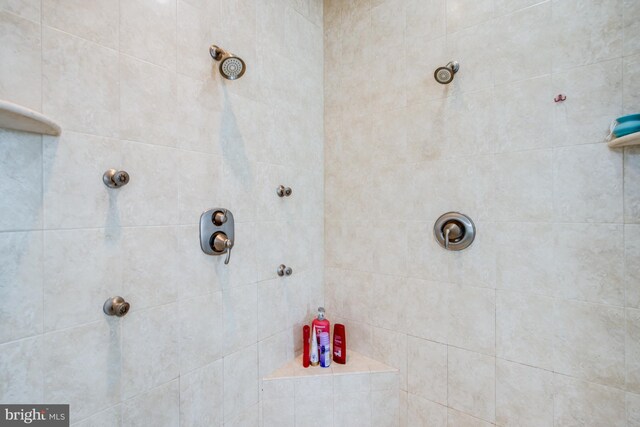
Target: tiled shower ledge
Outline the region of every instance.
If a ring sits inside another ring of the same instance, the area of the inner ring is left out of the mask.
[[[395,427],[399,425],[399,371],[394,368],[353,351],[349,351],[346,365],[332,363],[329,368],[313,367],[303,368],[301,355],[262,379],[262,407],[263,427],[273,427],[309,425],[338,426],[390,426]]]
[[[347,357],[347,363],[343,365],[332,362],[329,368],[322,368],[318,366],[310,366],[307,368],[302,367],[302,356],[300,355],[264,378],[265,381],[279,379],[329,375],[353,374],[370,373],[397,373],[398,369],[392,367],[353,351],[349,351]]]

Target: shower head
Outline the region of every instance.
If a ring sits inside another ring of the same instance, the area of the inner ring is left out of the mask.
[[[229,80],[235,80],[243,76],[246,70],[246,65],[242,59],[222,49],[215,45],[212,45],[209,50],[213,59],[220,62],[219,69],[220,72],[223,77]]]
[[[456,61],[450,61],[446,66],[437,68],[434,73],[435,80],[439,83],[444,84],[448,84],[453,81],[455,73],[459,70],[459,63]]]

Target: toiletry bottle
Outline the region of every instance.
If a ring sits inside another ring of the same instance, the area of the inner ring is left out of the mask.
[[[312,328],[311,345],[311,349],[309,355],[310,360],[310,364],[313,366],[317,366],[319,363],[319,356],[318,345],[315,326]]]
[[[333,359],[335,363],[341,364],[345,364],[346,362],[347,347],[345,326],[342,324],[335,324],[333,334]]]
[[[312,328],[315,329],[316,334],[318,341],[319,346],[319,333],[325,332],[330,333],[330,323],[325,317],[325,309],[322,307],[318,307],[318,313],[317,318],[313,320],[312,324]]]
[[[304,325],[303,330],[303,353],[302,355],[303,367],[308,368],[310,363],[310,328],[308,325]]]
[[[331,363],[330,337],[328,332],[322,332],[319,334],[320,344],[320,366],[323,368],[328,368]]]

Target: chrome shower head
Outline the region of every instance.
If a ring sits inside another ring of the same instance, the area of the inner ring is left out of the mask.
[[[455,73],[459,70],[459,63],[456,61],[450,61],[446,66],[437,68],[434,73],[434,77],[437,82],[443,84],[448,84],[453,81]]]
[[[213,59],[220,62],[219,69],[220,72],[223,77],[229,80],[235,80],[243,76],[246,70],[246,65],[242,59],[222,49],[215,45],[210,46],[210,54]]]

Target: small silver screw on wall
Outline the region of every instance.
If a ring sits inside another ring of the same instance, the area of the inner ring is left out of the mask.
[[[121,187],[127,184],[130,179],[129,174],[125,171],[120,171],[113,169],[108,169],[103,175],[103,181],[106,186],[110,188],[116,188]]]
[[[117,296],[106,300],[103,306],[104,313],[110,316],[114,316],[121,317],[125,316],[128,312],[130,308],[130,304],[121,297]]]
[[[291,196],[292,192],[292,189],[288,187],[284,187],[283,185],[279,185],[276,192],[279,197],[287,197]]]
[[[287,265],[282,264],[278,266],[277,272],[278,276],[282,277],[283,276],[285,275],[289,276],[293,273],[292,268],[285,266]]]

